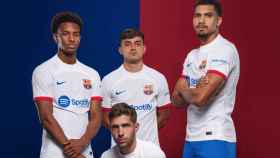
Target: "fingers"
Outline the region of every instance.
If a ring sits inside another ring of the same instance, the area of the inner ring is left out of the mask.
[[[209,84],[209,80],[207,76],[202,76],[199,80],[196,86],[196,88],[202,88]]]

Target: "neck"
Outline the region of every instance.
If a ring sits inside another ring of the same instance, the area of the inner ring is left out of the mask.
[[[143,62],[141,61],[142,62],[134,63],[130,63],[124,62],[123,65],[125,69],[129,72],[138,72],[142,70],[143,66]]]
[[[215,32],[210,35],[206,37],[199,37],[200,42],[201,46],[204,45],[205,45],[211,42],[218,36],[219,32]]]
[[[136,137],[130,146],[129,144],[127,147],[123,148],[120,149],[120,153],[124,155],[132,153],[135,149],[136,147]]]
[[[64,63],[69,64],[75,64],[76,62],[76,55],[74,54],[70,54],[69,52],[69,54],[64,52],[61,50],[58,51],[58,56]]]

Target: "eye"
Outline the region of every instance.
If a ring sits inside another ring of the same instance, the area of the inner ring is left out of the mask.
[[[137,46],[141,46],[142,44],[142,42],[140,41],[138,41],[134,44]]]
[[[129,42],[124,42],[124,46],[127,47],[131,46],[131,43]]]

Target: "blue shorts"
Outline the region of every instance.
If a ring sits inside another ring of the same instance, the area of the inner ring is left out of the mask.
[[[183,157],[184,158],[236,158],[236,143],[233,143],[220,140],[210,140],[208,141],[187,141],[184,146]]]

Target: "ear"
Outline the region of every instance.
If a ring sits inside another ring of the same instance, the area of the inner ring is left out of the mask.
[[[55,43],[58,43],[57,36],[54,32],[53,36],[53,40],[54,38]]]
[[[146,45],[144,43],[144,49],[143,47],[144,51],[143,54],[145,54],[146,50]]]
[[[135,127],[136,133],[138,131],[139,127],[140,126],[138,122],[136,122]]]
[[[121,55],[123,54],[121,48],[121,46],[119,46],[118,51]]]
[[[222,23],[222,17],[218,16],[217,28],[218,26],[219,28]]]

